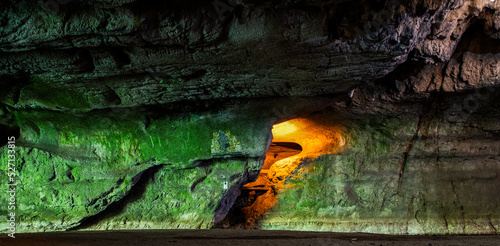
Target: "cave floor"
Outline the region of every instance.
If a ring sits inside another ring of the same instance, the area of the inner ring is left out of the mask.
[[[5,235],[0,238],[0,245],[40,245],[55,246],[62,245],[67,246],[92,245],[96,246],[103,245],[107,246],[118,245],[122,246],[143,245],[201,245],[205,246],[216,245],[243,245],[262,246],[267,245],[271,246],[312,245],[421,245],[429,246],[444,245],[500,245],[500,235],[466,235],[426,236],[403,236],[357,233],[310,232],[296,231],[273,231],[251,230],[136,230],[134,231],[90,231],[68,232],[17,234],[15,239],[9,238]]]

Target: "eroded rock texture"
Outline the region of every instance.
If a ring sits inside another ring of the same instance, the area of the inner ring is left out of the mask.
[[[18,231],[44,231],[78,229],[193,228],[240,227],[243,222],[233,218],[241,199],[241,187],[257,178],[272,139],[272,124],[299,117],[337,128],[345,141],[342,151],[301,160],[289,167],[293,174],[284,179],[284,189],[275,189],[278,199],[276,205],[251,227],[266,228],[345,231],[405,234],[496,233],[500,226],[499,161],[500,25],[499,1],[446,0],[370,0],[363,1],[337,0],[263,1],[239,0],[234,2],[185,0],[162,3],[136,0],[64,1],[43,1],[13,0],[0,3],[0,142],[5,145],[7,136],[16,135],[17,155],[16,170]],[[1,164],[2,188],[7,190],[8,166]],[[7,164],[7,149],[2,148],[2,162]],[[0,216],[8,214],[7,208],[2,206]],[[1,198],[4,205],[9,198],[5,193]]]

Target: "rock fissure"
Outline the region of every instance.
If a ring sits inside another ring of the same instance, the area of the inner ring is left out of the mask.
[[[103,204],[102,206],[104,209],[96,214],[88,217],[84,218],[80,221],[74,226],[67,229],[69,231],[85,229],[93,225],[97,224],[101,220],[119,213],[128,205],[126,204],[135,200],[140,199],[146,187],[155,174],[157,172],[166,165],[160,164],[151,167],[145,170],[134,176],[131,180],[132,183],[130,187],[127,191],[123,191],[124,193],[123,197],[108,204]],[[97,199],[91,202],[89,205],[95,204],[98,200],[107,199],[107,196],[113,192],[117,187],[113,187],[111,190],[101,195],[100,199]]]
[[[415,141],[417,141],[420,128],[422,123],[422,119],[423,115],[420,115],[417,120],[417,123],[415,131],[406,148],[404,152],[403,153],[402,158],[399,165],[398,187],[398,191],[399,191],[401,186],[402,186],[403,181],[403,177],[405,170],[407,167],[408,156],[414,145]]]

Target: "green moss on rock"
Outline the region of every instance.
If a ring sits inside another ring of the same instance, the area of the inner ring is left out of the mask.
[[[139,200],[128,205],[123,217],[113,218],[113,222],[127,217],[127,221],[146,224],[155,223],[167,228],[163,223],[173,223],[186,228],[210,227],[218,204],[228,191],[222,187],[226,181],[229,187],[237,185],[245,173],[258,171],[263,163],[252,158],[264,154],[268,131],[264,126],[270,124],[263,120],[248,121],[230,115],[212,114],[182,114],[166,116],[153,120],[146,127],[145,116],[128,109],[118,109],[111,112],[84,114],[31,109],[15,111],[15,118],[21,130],[21,137],[18,141],[18,156],[23,158],[18,163],[18,174],[21,185],[17,194],[23,211],[18,214],[24,223],[18,227],[19,231],[39,231],[62,230],[76,226],[85,218],[101,213],[111,204],[123,199],[137,182],[140,173],[154,166],[163,166]],[[221,156],[212,151],[213,132],[226,132],[230,135],[232,147]],[[219,160],[207,166],[198,167],[198,160],[209,161],[215,157]],[[243,159],[230,160],[234,157]],[[245,157],[251,157],[247,162]]]
[[[68,89],[64,89],[56,87],[53,87],[48,84],[40,82],[36,82],[31,84],[24,87],[21,91],[19,100],[18,104],[23,105],[33,105],[40,106],[51,109],[55,109],[59,108],[77,110],[86,110],[90,109],[90,105],[88,101],[81,93]]]

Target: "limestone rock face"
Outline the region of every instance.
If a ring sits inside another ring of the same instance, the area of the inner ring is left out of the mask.
[[[158,4],[146,1],[105,1],[98,4],[72,1],[41,6],[25,0],[15,4],[4,3],[0,47],[2,51],[0,75],[7,80],[22,76],[25,83],[41,84],[46,89],[80,96],[79,109],[86,110],[119,106],[152,105],[178,101],[273,96],[309,96],[345,92],[368,81],[382,78],[405,60],[414,48],[420,59],[441,61],[448,60],[461,36],[474,18],[485,19],[484,26],[490,32],[496,29],[496,16],[487,9],[494,9],[498,3],[483,4],[455,1],[400,2],[393,0],[385,2],[381,1],[341,2],[328,5],[319,1],[283,2],[271,7],[267,3],[256,4],[244,1],[235,6],[220,2],[204,3],[193,1]],[[10,104],[20,107],[33,106],[53,109],[60,108],[72,109],[76,106],[66,101],[48,102],[28,89],[24,90],[13,91],[19,99]],[[342,41],[336,42],[327,38],[336,36]]]
[[[372,232],[401,234],[496,233],[499,227],[500,117],[498,96],[500,92],[500,2],[463,0],[339,0],[261,1],[247,0],[185,1],[99,0],[43,1],[14,0],[0,2],[0,138],[2,163],[8,163],[7,136],[16,136],[16,171],[11,171],[6,164],[0,168],[1,187],[7,189],[12,172],[17,180],[16,205],[19,232],[83,229],[191,228],[239,227]],[[290,176],[280,178],[280,188],[273,189],[276,204],[250,225],[237,216],[239,209],[248,204],[242,187],[257,179],[273,137],[271,133],[273,124],[300,117],[309,122],[319,122],[345,140],[341,150],[289,161]],[[4,205],[11,198],[3,194],[0,199]],[[7,207],[3,207],[0,214],[8,214]]]
[[[278,191],[278,202],[260,219],[260,227],[264,229],[284,229],[350,232],[354,231],[396,234],[467,234],[496,233],[500,223],[498,211],[499,201],[498,195],[500,182],[498,177],[500,158],[499,135],[500,131],[499,92],[499,87],[458,94],[434,94],[422,100],[413,98],[411,103],[398,100],[398,106],[386,107],[393,99],[378,99],[364,98],[374,87],[361,88],[347,112],[341,103],[308,118],[313,121],[327,121],[333,123],[347,140],[347,145],[341,153],[333,155],[323,155],[313,160],[302,161],[286,181],[286,188]],[[378,87],[377,89],[389,91],[391,89]]]

